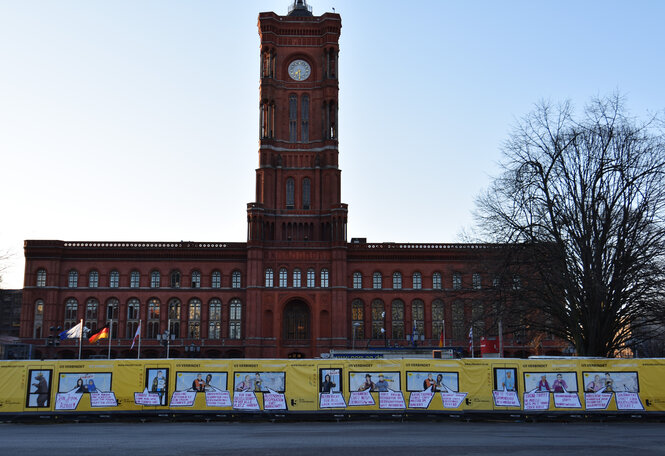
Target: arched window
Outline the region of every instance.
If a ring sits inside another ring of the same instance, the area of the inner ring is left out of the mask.
[[[160,334],[160,303],[159,299],[155,298],[148,299],[148,310],[147,333],[147,338],[156,339],[158,334]]]
[[[323,288],[329,287],[329,273],[328,269],[323,268],[325,269],[322,269],[320,274],[321,282],[320,286]]]
[[[161,279],[160,272],[155,270],[156,271],[152,271],[150,277],[151,277],[150,282],[151,289],[152,288],[159,288]]]
[[[404,324],[404,302],[396,298],[391,304],[392,312],[391,311],[392,319],[392,339],[405,339]]]
[[[239,271],[233,271],[232,276],[232,288],[241,288],[241,272]]]
[[[37,271],[37,275],[36,286],[39,287],[45,287],[46,285],[46,270],[44,269],[40,269]]]
[[[220,271],[213,271],[212,274],[212,280],[211,284],[212,288],[221,288],[221,275]]]
[[[311,205],[311,184],[309,178],[304,178],[302,185],[302,204],[304,210],[309,210]]]
[[[216,298],[212,298],[209,303],[209,324],[208,339],[221,339],[221,318],[222,314],[221,310],[222,304],[220,300]]]
[[[413,289],[421,289],[422,287],[422,276],[420,272],[414,272],[412,278],[413,276]]]
[[[442,289],[442,277],[440,272],[434,272],[432,277],[433,281],[433,289]]]
[[[308,142],[309,140],[309,96],[305,94],[301,98],[301,138],[302,142]]]
[[[77,300],[74,298],[69,298],[66,302],[65,309],[65,313],[63,329],[67,330],[79,323],[77,318],[78,304]]]
[[[120,287],[119,286],[119,272],[115,270],[114,270],[110,272],[109,279],[109,287],[114,288]]]
[[[280,268],[279,273],[279,287],[287,287],[288,285],[288,273],[286,268]]]
[[[96,271],[92,271],[89,273],[89,277],[88,286],[92,288],[97,288],[99,284],[99,273]]]
[[[479,290],[482,288],[481,279],[481,275],[478,273],[473,273],[472,278],[472,286],[474,290]]]
[[[266,268],[265,273],[265,287],[268,288],[272,288],[273,286],[273,281],[274,277],[273,270],[272,268]]]
[[[297,99],[296,95],[290,95],[289,98],[289,141],[293,143],[297,141]]]
[[[393,275],[393,289],[401,289],[402,287],[402,274],[399,272],[394,272]]]
[[[484,320],[484,307],[482,302],[478,301],[474,301],[472,304],[472,316],[473,332],[473,336],[479,338],[484,336],[485,323]]]
[[[181,303],[179,299],[174,299],[169,300],[168,309],[168,322],[170,330],[170,335],[175,335],[175,339],[180,337],[180,327],[181,307]]]
[[[307,287],[310,288],[314,288],[316,285],[315,280],[316,278],[314,269],[311,268],[307,270]]]
[[[201,273],[198,271],[193,271],[191,277],[191,287],[194,288],[200,288],[201,284]]]
[[[136,270],[131,272],[130,277],[130,287],[134,288],[138,288],[140,285],[140,272]]]
[[[180,288],[181,280],[181,276],[179,271],[172,271],[170,274],[170,286],[173,288]]]
[[[301,273],[300,269],[295,268],[293,272],[293,287],[301,287]]]
[[[432,302],[431,316],[432,318],[432,339],[441,339],[444,335],[443,327],[444,323],[444,302],[438,299]],[[445,339],[442,344],[445,346]]]
[[[421,299],[416,299],[412,301],[412,326],[415,330],[419,338],[425,334],[424,327],[424,315],[425,317],[424,309],[424,303]]]
[[[452,287],[454,290],[458,290],[462,288],[462,279],[461,274],[457,273],[453,273],[452,278]]]
[[[108,325],[111,330],[111,335],[114,340],[118,337],[118,322],[119,302],[116,298],[112,298],[107,300],[106,324]]]
[[[381,289],[382,287],[382,276],[380,272],[374,272],[373,275],[373,288],[376,289]]]
[[[364,304],[360,299],[356,299],[352,301],[352,326],[351,330],[353,339],[364,339]]]
[[[42,338],[43,326],[44,300],[38,299],[35,303],[34,314],[33,337],[36,338]]]
[[[68,276],[68,287],[73,288],[79,287],[78,286],[78,272],[75,270],[70,270]]]
[[[130,298],[127,304],[127,313],[126,336],[127,339],[133,339],[136,333],[139,324],[140,314],[140,304],[139,300],[135,298]]]
[[[380,339],[384,338],[385,324],[385,307],[383,301],[376,299],[372,301],[371,309],[372,317],[372,339]]]
[[[188,338],[195,339],[200,339],[201,335],[200,328],[201,330],[201,301],[195,298],[190,300],[189,304],[188,327]]]
[[[240,299],[234,298],[229,302],[229,339],[241,339],[242,310]]]
[[[353,275],[353,288],[356,289],[361,289],[362,287],[362,274],[359,272],[354,272]]]
[[[295,197],[295,187],[293,178],[289,177],[286,181],[286,209],[293,209],[295,206],[294,195]]]
[[[84,326],[90,329],[92,335],[97,329],[98,314],[99,302],[95,299],[92,298],[87,300],[86,306]]]

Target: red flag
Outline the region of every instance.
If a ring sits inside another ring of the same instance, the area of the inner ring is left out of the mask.
[[[444,345],[443,327],[442,327],[440,335],[439,343],[439,347],[443,347]]]

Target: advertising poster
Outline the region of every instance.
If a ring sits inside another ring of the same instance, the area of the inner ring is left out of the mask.
[[[58,393],[76,392],[77,393],[95,393],[108,392],[112,391],[111,385],[112,377],[112,373],[108,372],[100,373],[83,373],[79,372],[73,373],[66,372],[59,374],[59,378]]]
[[[432,393],[441,392],[459,392],[459,374],[456,372],[443,372],[413,371],[409,371],[406,373],[407,383],[407,392],[427,391],[430,387]]]
[[[146,388],[148,392],[157,396],[159,405],[164,406],[168,405],[168,393],[169,383],[168,385],[169,372],[169,368],[146,368]]]
[[[584,391],[588,393],[593,393],[602,392],[606,393],[619,392],[625,392],[638,393],[639,389],[638,376],[637,372],[583,372]]]
[[[349,372],[349,390],[353,392],[361,392],[365,391],[370,392],[377,392],[400,391],[401,387],[400,376],[400,372]]]
[[[563,393],[576,393],[578,390],[577,373],[573,372],[525,372],[524,376],[525,392],[540,392]]]
[[[271,390],[280,393],[284,393],[285,389],[285,372],[234,372],[234,392],[263,392],[267,393]]]
[[[26,400],[26,407],[50,407],[51,385],[52,370],[48,370],[30,370]]]

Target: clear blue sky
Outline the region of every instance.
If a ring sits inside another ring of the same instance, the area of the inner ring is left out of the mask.
[[[148,0],[0,0],[0,193],[1,197],[0,250],[13,252],[1,286],[14,289],[23,286],[23,239],[174,241],[245,241],[246,203],[254,200],[254,171],[257,165],[259,40],[256,24],[260,10],[286,14],[290,1]],[[370,242],[456,242],[461,229],[472,224],[473,199],[489,184],[511,126],[539,100],[571,100],[580,107],[592,96],[622,91],[631,112],[638,117],[665,109],[665,25],[665,1],[393,1],[309,0],[316,15],[335,9],[342,17],[340,64],[340,159],[343,201],[349,204],[349,237],[367,237]]]

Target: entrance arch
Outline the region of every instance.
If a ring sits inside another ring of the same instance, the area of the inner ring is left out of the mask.
[[[311,315],[309,307],[303,300],[293,300],[286,305],[283,312],[283,339],[286,341],[302,341],[310,339],[311,331],[310,327],[311,321]]]

